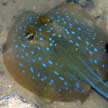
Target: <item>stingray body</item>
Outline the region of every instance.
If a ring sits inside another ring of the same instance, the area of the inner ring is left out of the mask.
[[[91,87],[104,97],[108,99],[108,85],[102,80],[105,80],[107,76],[107,69],[108,59],[107,61],[108,56],[105,49],[106,39],[105,35],[100,29],[95,26],[89,16],[81,10],[75,5],[67,3],[59,6],[44,14],[40,15],[33,12],[25,12],[16,18],[16,20],[9,33],[3,54],[4,56],[4,63],[8,71],[16,81],[20,84],[25,88],[31,91],[36,95],[49,99],[59,101],[69,101],[78,99],[82,100],[86,99],[89,94],[91,90]],[[92,22],[91,26],[87,21],[91,21]]]

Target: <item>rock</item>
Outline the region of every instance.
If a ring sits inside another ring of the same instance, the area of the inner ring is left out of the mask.
[[[14,108],[12,107],[17,108],[40,108],[38,106],[30,104],[31,103],[27,103],[27,102],[22,100],[19,96],[15,95],[16,96],[9,96],[5,97],[1,100],[0,101],[0,108]]]

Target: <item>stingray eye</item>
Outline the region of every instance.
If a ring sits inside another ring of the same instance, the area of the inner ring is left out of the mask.
[[[25,31],[26,36],[26,40],[27,39],[30,41],[34,39],[35,33],[36,30],[32,27],[30,26],[28,26]]]
[[[41,24],[48,24],[52,22],[47,16],[43,16],[39,18],[38,22]]]
[[[107,54],[108,52],[108,43],[106,43],[105,47]]]

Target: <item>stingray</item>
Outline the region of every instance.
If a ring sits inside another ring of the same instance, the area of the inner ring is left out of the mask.
[[[14,79],[17,82],[23,87],[40,97],[48,99],[55,101],[66,101],[79,100],[83,101],[88,97],[92,90],[94,90],[102,96],[108,100],[108,86],[106,82],[108,75],[108,70],[107,66],[108,64],[107,43],[107,39],[106,35],[100,28],[96,26],[93,20],[84,10],[79,8],[77,5],[70,3],[66,3],[56,7],[45,13],[40,14],[32,11],[25,11],[21,14],[16,17],[15,21],[12,25],[8,34],[7,40],[3,48],[3,56],[4,64],[8,72]]]

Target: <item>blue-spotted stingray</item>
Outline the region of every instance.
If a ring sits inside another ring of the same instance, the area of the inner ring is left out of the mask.
[[[105,33],[97,27],[91,17],[85,12],[76,5],[71,3],[66,3],[56,7],[45,13],[40,14],[30,11],[26,11],[21,14],[17,16],[15,21],[11,28],[7,38],[7,40],[3,48],[3,57],[5,66],[8,71],[15,80],[21,85],[36,95],[40,97],[56,101],[64,101],[81,100],[85,100],[89,95],[92,89],[98,93],[105,98],[108,99],[108,86],[106,82],[107,78],[107,73],[108,55],[105,46],[107,43],[107,38]]]

